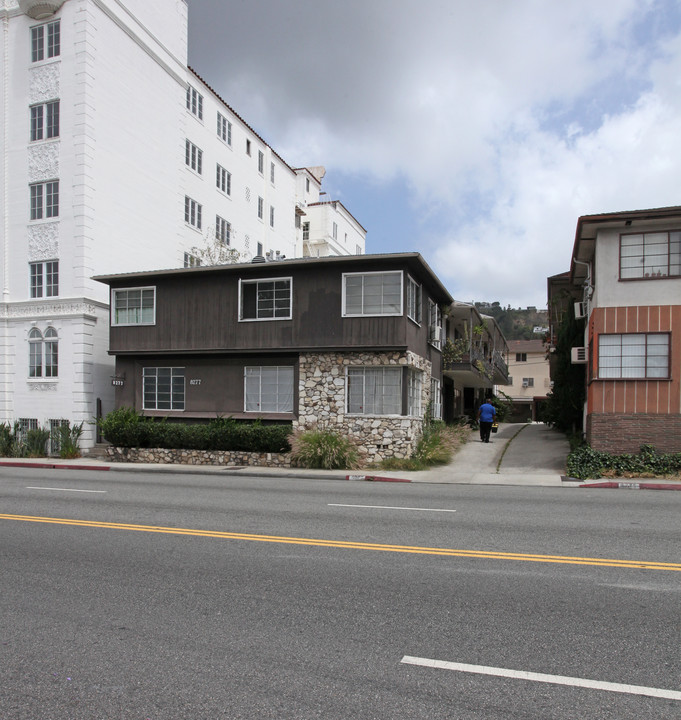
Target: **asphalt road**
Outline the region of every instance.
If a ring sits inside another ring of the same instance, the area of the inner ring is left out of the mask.
[[[0,472],[0,562],[1,602],[0,718],[10,720],[142,720],[415,718],[433,719],[680,718],[681,710],[681,493],[284,480],[188,475],[139,475],[2,468]]]

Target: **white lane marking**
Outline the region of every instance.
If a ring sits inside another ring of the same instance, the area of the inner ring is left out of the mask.
[[[337,504],[331,503],[327,506],[342,507],[379,509],[402,510],[420,511],[433,512],[457,512],[453,509],[438,509],[426,508],[404,507],[380,506],[369,505]]]
[[[435,660],[408,656],[403,656],[401,663],[449,670],[517,679],[554,684],[588,688],[613,692],[640,695],[675,700],[681,700],[681,692],[677,691],[641,686],[600,681],[566,676],[552,675],[499,668]]]
[[[69,492],[97,493],[106,493],[109,491],[95,490],[71,489],[67,488],[45,487],[28,487],[25,489],[44,490],[49,490]]]

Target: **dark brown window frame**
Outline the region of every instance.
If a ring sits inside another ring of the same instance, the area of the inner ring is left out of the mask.
[[[647,232],[638,232],[620,233],[619,238],[619,281],[624,282],[646,280],[658,280],[681,277],[681,266],[678,273],[671,273],[671,234],[676,233],[681,233],[681,229],[671,229],[667,230],[655,230]],[[645,274],[645,235],[664,234],[666,233],[667,237],[667,272],[665,275],[661,274]],[[642,275],[634,277],[622,277],[622,238],[636,235],[643,237],[643,253],[640,257],[642,265]]]

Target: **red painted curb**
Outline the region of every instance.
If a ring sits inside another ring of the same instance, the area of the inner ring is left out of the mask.
[[[348,480],[358,480],[376,482],[388,482],[409,483],[412,481],[408,479],[398,478],[392,478],[382,477],[370,475],[347,475],[345,479]]]
[[[0,462],[0,467],[21,467],[45,469],[59,469],[82,470],[94,470],[107,471],[111,468],[104,466],[75,465],[33,462],[5,462]]]
[[[618,482],[610,481],[609,482],[580,484],[580,488],[615,489],[639,489],[662,490],[681,490],[681,483],[676,484],[660,483],[642,483],[630,481],[622,481]]]

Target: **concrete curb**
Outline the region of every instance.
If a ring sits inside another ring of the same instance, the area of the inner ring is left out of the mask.
[[[106,471],[110,470],[110,467],[106,465],[89,465],[77,464],[57,463],[35,462],[7,461],[0,461],[0,467],[27,467],[45,469],[58,469],[81,470],[87,470]]]
[[[369,475],[356,474],[358,475],[347,475],[345,480],[380,482],[387,482],[408,483],[412,482],[411,479],[386,477]]]
[[[582,483],[577,487],[584,488],[609,489],[634,489],[657,490],[681,490],[681,483],[656,483],[628,481],[607,481],[609,482]]]

